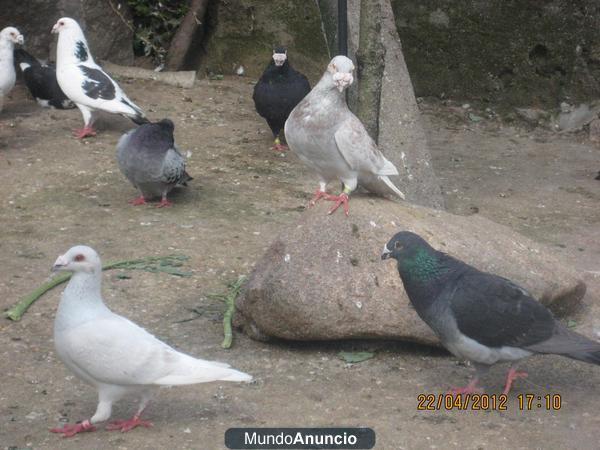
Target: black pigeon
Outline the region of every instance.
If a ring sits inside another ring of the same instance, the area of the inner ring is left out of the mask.
[[[305,76],[291,67],[287,58],[287,49],[278,46],[273,52],[273,57],[254,88],[253,98],[256,110],[267,122],[274,136],[274,150],[283,151],[288,147],[281,144],[279,136],[289,115],[294,108],[311,90],[310,84]]]
[[[404,231],[396,234],[383,249],[382,259],[395,258],[398,263],[398,270],[408,296],[418,314],[433,330],[447,349],[459,358],[471,361],[477,369],[477,374],[466,387],[451,390],[456,394],[476,392],[479,378],[496,362],[513,362],[534,354],[557,354],[578,360],[600,365],[600,344],[568,329],[556,320],[550,311],[537,301],[524,289],[505,278],[481,271],[444,253],[435,250],[421,237],[411,232]],[[509,392],[513,381],[517,378],[528,376],[525,372],[517,372],[512,366],[507,375],[504,395]]]
[[[26,85],[34,99],[43,107],[51,107],[59,109],[67,109],[74,108],[75,104],[70,100],[66,96],[60,88],[56,78],[56,67],[52,64],[43,64],[29,53],[22,49],[14,49],[14,59],[15,65],[21,72]]]
[[[162,197],[158,207],[171,206],[172,203],[167,200],[167,195],[174,187],[184,185],[193,178],[185,170],[186,161],[184,156],[180,154],[174,142],[174,123],[168,119],[164,119],[156,123],[145,124],[124,134],[120,139],[117,145],[117,160],[120,170],[139,191],[141,195],[129,203],[136,205],[144,204],[146,200],[158,197]]]

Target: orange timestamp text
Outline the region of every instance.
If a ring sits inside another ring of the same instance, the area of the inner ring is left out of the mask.
[[[419,394],[417,397],[417,410],[427,411],[448,410],[489,410],[506,411],[508,408],[508,397],[504,394],[474,394],[456,395],[447,392],[446,394]],[[547,394],[543,395],[529,394],[518,394],[517,398],[519,410],[524,411],[538,410],[557,411],[561,409],[562,405],[562,399],[560,394]]]

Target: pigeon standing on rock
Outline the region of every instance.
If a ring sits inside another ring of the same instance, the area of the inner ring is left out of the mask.
[[[91,418],[75,424],[69,424],[49,430],[69,437],[84,431],[94,431],[97,423],[110,419],[113,403],[129,393],[140,394],[141,405],[132,419],[112,422],[106,428],[110,430],[128,431],[138,426],[153,426],[150,422],[141,419],[141,415],[157,387],[192,384],[215,381],[250,382],[251,376],[233,369],[223,363],[198,359],[175,350],[129,320],[110,311],[104,303],[101,294],[102,267],[99,256],[92,248],[85,246],[75,246],[57,259],[52,271],[69,271],[73,274],[61,298],[54,325],[54,337],[56,352],[65,365],[78,377],[97,389],[99,401],[96,412]]]
[[[22,49],[14,49],[14,62],[21,72],[26,85],[31,94],[41,107],[51,107],[59,109],[69,109],[75,107],[74,103],[68,99],[58,84],[56,77],[56,67],[52,64],[43,64],[29,53]]]
[[[121,171],[140,192],[140,196],[130,202],[134,205],[144,204],[146,200],[161,196],[161,201],[157,207],[163,207],[173,205],[167,199],[167,195],[175,186],[184,185],[192,179],[185,169],[186,159],[179,152],[174,142],[174,123],[168,119],[164,119],[156,123],[145,124],[124,134],[120,139],[117,145],[117,161]]]
[[[74,19],[63,17],[52,27],[52,32],[59,34],[57,50],[57,77],[58,83],[63,91],[76,105],[81,111],[84,121],[84,128],[75,131],[76,137],[81,138],[97,134],[93,128],[95,110],[124,115],[137,124],[142,124],[148,122],[143,111],[128,98],[116,82],[105,73],[94,61],[85,37],[79,25]]]
[[[274,150],[284,151],[288,148],[281,143],[279,136],[289,115],[294,108],[310,91],[310,84],[305,76],[291,67],[287,57],[287,49],[278,46],[273,52],[272,59],[254,88],[253,97],[256,110],[267,122],[273,134],[274,140]]]
[[[477,369],[477,374],[466,387],[451,389],[456,394],[479,392],[477,384],[480,377],[485,374],[491,365],[500,362],[514,362],[534,354],[555,354],[590,363],[600,365],[600,344],[568,329],[554,318],[551,312],[535,299],[523,288],[502,277],[481,271],[444,253],[435,250],[421,237],[411,232],[405,231],[396,234],[384,247],[382,259],[393,258],[397,260],[399,274],[409,298],[417,313],[435,332],[444,346],[458,358],[471,361]],[[511,366],[507,376],[503,393],[507,395],[514,380],[528,376]]]
[[[16,28],[12,27],[5,27],[0,33],[0,112],[2,111],[4,102],[4,97],[7,96],[14,86],[16,81],[16,74],[13,61],[13,56],[14,44],[24,44],[24,38]]]
[[[382,180],[390,191],[404,200],[404,195],[387,176],[398,175],[398,171],[394,165],[383,156],[361,122],[349,109],[346,102],[344,90],[352,84],[354,65],[350,59],[344,56],[336,56],[331,61],[319,82],[307,96],[294,108],[285,124],[285,136],[290,147],[305,164],[317,172],[320,178],[320,185],[311,201],[311,205],[321,198],[335,202],[329,213],[334,212],[340,205],[344,205],[344,212],[348,215],[349,194],[356,189],[358,184],[370,184],[376,180]],[[343,183],[343,192],[337,196],[326,194],[327,183],[337,179]]]

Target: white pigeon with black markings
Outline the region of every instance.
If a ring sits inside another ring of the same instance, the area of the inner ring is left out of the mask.
[[[63,91],[76,105],[81,111],[84,121],[84,128],[75,131],[77,138],[96,135],[93,126],[96,111],[103,111],[128,117],[137,124],[148,123],[143,110],[130,100],[115,81],[95,62],[90,52],[87,41],[79,24],[72,18],[65,17],[58,20],[51,32],[59,34],[57,50],[57,77],[58,83]]]
[[[400,174],[393,163],[386,159],[366,130],[363,124],[350,110],[347,105],[344,91],[353,83],[354,64],[347,56],[338,55],[332,59],[321,79],[309,94],[305,96],[291,112],[285,124],[285,136],[289,146],[305,164],[316,172],[320,179],[319,187],[311,201],[311,205],[321,198],[335,202],[330,214],[342,204],[347,216],[349,196],[359,184],[375,193],[392,194],[404,199],[404,195],[388,177]],[[334,180],[343,182],[343,192],[336,196],[327,194],[326,189],[327,184]],[[386,187],[384,192],[371,188],[380,184]]]
[[[0,33],[0,111],[2,111],[4,103],[4,99],[12,89],[14,87],[16,80],[16,74],[14,66],[13,52],[15,44],[24,44],[24,39],[20,32],[15,27],[5,27]]]
[[[145,124],[124,134],[120,139],[117,145],[117,161],[121,171],[140,192],[140,196],[129,203],[136,205],[145,204],[147,200],[157,197],[162,198],[157,207],[171,206],[171,202],[167,198],[167,194],[176,186],[185,186],[192,178],[186,171],[186,159],[179,151],[174,141],[174,123],[168,119],[164,119],[156,123]]]
[[[98,404],[95,414],[90,418],[74,424],[66,424],[50,431],[69,437],[81,432],[94,431],[97,424],[110,418],[113,404],[127,394],[138,394],[141,398],[140,406],[132,419],[114,421],[107,426],[108,430],[128,431],[138,426],[153,426],[150,422],[141,419],[141,415],[156,389],[162,386],[175,386],[219,381],[248,382],[253,379],[250,375],[236,370],[224,363],[199,359],[177,351],[128,319],[114,313],[105,305],[101,294],[102,267],[100,258],[95,250],[87,246],[80,245],[71,248],[65,254],[58,257],[52,270],[72,272],[72,276],[62,295],[54,324],[54,342],[57,354],[66,366],[80,379],[96,388],[98,392]]]

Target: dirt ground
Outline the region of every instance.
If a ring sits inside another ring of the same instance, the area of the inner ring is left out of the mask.
[[[191,256],[184,268],[194,273],[188,279],[139,271],[105,272],[103,290],[107,304],[179,349],[200,357],[225,361],[256,377],[250,385],[215,383],[163,390],[145,413],[154,423],[154,427],[123,433],[100,430],[63,440],[47,428],[91,417],[96,407],[96,393],[69,373],[55,355],[52,337],[53,319],[62,288],[55,289],[40,299],[18,323],[0,320],[0,374],[0,441],[2,448],[65,449],[221,449],[225,430],[234,426],[370,426],[377,432],[377,449],[450,448],[598,448],[600,368],[553,356],[531,358],[522,364],[530,378],[517,382],[505,411],[417,411],[419,393],[442,393],[451,385],[464,385],[473,370],[440,350],[396,342],[260,343],[236,333],[233,349],[222,350],[222,305],[208,294],[225,291],[227,283],[248,272],[276,234],[299,217],[317,181],[292,154],[280,155],[271,151],[267,125],[255,114],[248,80],[199,81],[193,89],[183,90],[150,82],[123,82],[124,90],[154,118],[173,118],[178,145],[192,152],[188,167],[195,181],[172,197],[176,204],[170,210],[126,204],[136,193],[115,165],[115,145],[120,135],[132,126],[123,118],[102,116],[98,137],[80,142],[71,137],[71,130],[82,125],[79,110],[52,111],[39,108],[18,85],[0,116],[1,242],[0,306],[5,309],[50,277],[49,270],[56,257],[74,244],[85,243],[97,249],[105,261],[177,253]],[[436,168],[441,181],[449,210],[461,214],[481,214],[555,248],[589,285],[584,310],[575,318],[577,329],[591,336],[600,336],[600,198],[600,182],[593,179],[600,167],[600,151],[580,136],[511,127],[490,119],[471,124],[458,110],[427,101],[421,105]],[[519,411],[516,395],[561,394],[562,409]],[[376,350],[375,358],[352,366],[337,357],[341,350]],[[484,381],[488,394],[501,392],[505,367],[494,368]],[[137,408],[133,398],[117,403],[112,418],[130,417]]]

